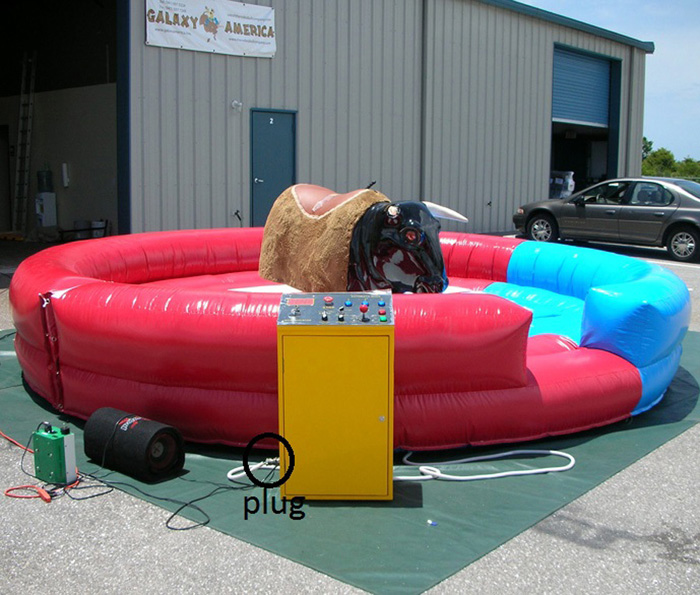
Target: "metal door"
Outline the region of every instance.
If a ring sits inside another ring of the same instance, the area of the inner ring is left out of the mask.
[[[672,193],[659,184],[652,182],[638,182],[629,196],[629,201],[623,205],[619,220],[620,236],[624,241],[648,243],[660,240],[660,234],[667,221],[678,207],[679,203]]]
[[[281,429],[294,450],[297,464],[285,488],[286,493],[316,499],[382,499],[391,493],[390,455],[394,434],[389,432],[390,401],[393,397],[390,381],[392,346],[389,336],[362,336],[311,334],[307,336],[283,336],[281,345],[283,362]],[[352,360],[358,353],[363,355],[362,373],[358,374],[354,366],[335,366],[333,362]],[[342,473],[335,469],[342,460]]]
[[[620,182],[607,182],[593,187],[576,195],[563,207],[559,217],[561,236],[572,238],[597,239],[615,240],[619,238],[618,220],[621,209],[621,204],[629,189],[630,183],[624,181]]]
[[[263,226],[273,203],[282,191],[296,182],[296,112],[261,109],[252,109],[251,114],[251,209],[253,226]]]
[[[552,118],[556,122],[575,123],[608,128],[609,124],[611,68],[611,61],[587,54],[555,46],[553,60]]]

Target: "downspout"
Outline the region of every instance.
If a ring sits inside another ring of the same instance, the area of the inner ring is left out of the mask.
[[[634,128],[636,130],[639,117],[634,109],[635,85],[636,82],[634,73],[635,73],[636,52],[635,48],[630,47],[628,82],[628,111],[627,134],[625,168],[625,175],[642,175],[639,169],[641,166],[641,138],[636,151],[640,164],[636,165],[632,163],[633,155],[635,154],[632,142],[634,136],[632,121],[634,117]]]
[[[117,126],[117,211],[118,223],[117,230],[119,234],[127,234],[131,232],[131,116],[130,112],[131,92],[130,44],[131,34],[130,2],[116,2],[117,47],[117,82],[116,86],[117,100],[116,110]]]
[[[419,201],[427,196],[427,176],[426,172],[427,164],[427,65],[428,58],[427,51],[427,43],[428,35],[427,20],[428,0],[422,0],[421,5],[421,35],[420,39],[421,47],[420,72],[421,79],[420,92],[420,124],[419,147]]]

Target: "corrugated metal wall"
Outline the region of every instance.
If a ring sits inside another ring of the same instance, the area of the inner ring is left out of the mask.
[[[246,226],[250,220],[250,107],[297,110],[297,179],[347,191],[377,180],[377,188],[396,200],[426,198],[462,211],[471,219],[470,231],[503,231],[512,229],[511,215],[519,203],[547,196],[551,145],[552,63],[555,42],[622,60],[620,174],[638,174],[641,166],[644,50],[474,0],[310,0],[258,2],[275,7],[277,55],[272,59],[234,57],[145,46],[145,0],[131,0],[131,231],[238,225],[232,212],[241,211]],[[244,102],[240,112],[230,107],[233,99]]]
[[[624,127],[621,131],[620,148],[620,175],[641,176],[641,161],[639,153],[639,147],[642,143],[643,133],[646,54],[638,49],[627,46],[625,59],[622,64],[623,80],[623,94],[621,110],[625,122]]]
[[[131,227],[133,231],[238,225],[232,213],[239,209],[247,226],[250,220],[250,108],[297,109],[297,179],[345,191],[364,186],[377,179],[377,188],[395,198],[418,199],[420,125],[420,0],[313,0],[258,2],[275,7],[277,54],[273,59],[234,57],[145,46],[145,0],[131,1]],[[230,107],[233,100],[243,101],[241,112]]]
[[[428,33],[426,73],[427,77],[425,197],[458,209],[470,218],[470,229],[474,231],[503,231],[512,229],[512,214],[519,204],[548,197],[551,143],[553,53],[555,43],[623,60],[622,75],[619,175],[640,174],[644,80],[644,51],[580,31],[472,0],[441,0],[428,2]]]

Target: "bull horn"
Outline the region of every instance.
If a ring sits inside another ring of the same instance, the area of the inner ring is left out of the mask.
[[[423,203],[428,209],[433,216],[437,218],[448,219],[461,222],[468,222],[468,218],[456,211],[438,204],[427,201],[423,201]]]

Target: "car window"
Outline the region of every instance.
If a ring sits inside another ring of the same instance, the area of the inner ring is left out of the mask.
[[[588,204],[620,204],[630,184],[629,182],[609,182],[611,183],[602,184],[595,186],[585,191],[579,196]]]
[[[629,204],[637,206],[668,206],[673,202],[674,198],[670,191],[658,184],[650,182],[638,182],[635,186],[631,194]]]
[[[695,197],[700,198],[700,184],[696,182],[688,180],[677,180],[673,179],[675,180],[671,180],[674,184],[680,187]]]

